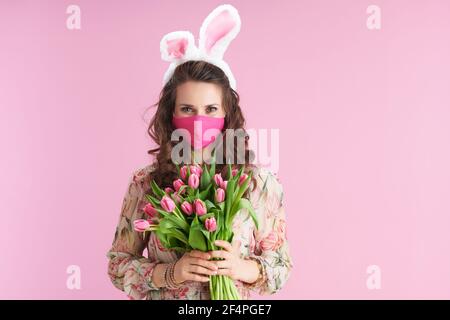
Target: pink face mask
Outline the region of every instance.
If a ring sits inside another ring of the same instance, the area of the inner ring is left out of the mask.
[[[194,149],[198,149],[203,148],[215,141],[216,137],[220,134],[224,126],[224,117],[214,117],[198,115],[183,117],[177,117],[173,116],[172,121],[173,126],[178,129],[186,129],[190,133],[191,139],[191,146],[194,146]]]

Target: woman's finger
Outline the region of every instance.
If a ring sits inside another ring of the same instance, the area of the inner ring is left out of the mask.
[[[192,250],[191,252],[190,250],[189,256],[194,258],[198,258],[206,260],[209,260],[211,257],[209,253],[208,252],[204,252],[197,250]]]
[[[187,280],[193,281],[204,282],[208,282],[210,278],[206,276],[202,276],[197,274],[192,273],[188,273],[187,276]]]
[[[190,265],[188,271],[189,272],[196,274],[203,275],[207,275],[207,276],[211,275],[215,275],[217,274],[217,270],[213,270],[206,268],[202,266],[196,265]]]
[[[227,269],[231,268],[231,264],[230,260],[216,260],[214,261],[215,265],[219,268],[217,269],[225,268],[229,268]]]
[[[223,268],[225,269],[219,269],[217,273],[217,275],[223,275],[227,276],[232,277],[232,270],[228,268]]]
[[[225,249],[226,251],[231,252],[232,252],[233,249],[231,244],[227,241],[223,240],[217,240],[213,243],[216,245]]]
[[[192,258],[189,260],[189,264],[194,265],[199,265],[210,269],[211,270],[217,270],[217,265],[213,262],[215,261],[206,260],[199,258]]]
[[[230,253],[224,250],[215,250],[213,251],[209,251],[209,254],[214,258],[219,258],[230,259],[231,255]]]

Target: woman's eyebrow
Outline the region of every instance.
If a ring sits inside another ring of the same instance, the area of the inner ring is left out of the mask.
[[[191,107],[195,107],[194,105],[183,103],[178,104],[181,105]],[[214,104],[210,104],[203,106],[205,107],[217,105],[217,106],[220,104],[216,103],[212,103]]]

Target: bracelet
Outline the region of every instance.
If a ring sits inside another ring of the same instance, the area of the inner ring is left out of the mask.
[[[166,263],[165,268],[163,275],[163,281],[164,279],[163,287],[168,287],[167,275],[169,267],[169,264],[167,264]]]
[[[175,280],[174,274],[175,264],[176,266],[176,262],[177,261],[169,263],[169,264],[165,271],[164,277],[165,279],[167,288],[172,289],[176,289],[182,286],[180,285],[182,284],[177,284]]]

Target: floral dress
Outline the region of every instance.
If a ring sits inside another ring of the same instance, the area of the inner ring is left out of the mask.
[[[148,232],[144,240],[141,234],[133,230],[133,220],[148,218],[142,209],[147,202],[144,196],[149,187],[148,182],[148,174],[155,168],[151,164],[135,171],[129,181],[128,187],[124,197],[121,211],[112,246],[106,255],[109,259],[108,266],[108,274],[114,286],[123,291],[129,299],[145,299],[149,300],[168,299],[184,299],[207,300],[211,299],[209,292],[209,282],[184,281],[178,289],[158,288],[152,283],[152,273],[157,263],[169,263],[180,258],[183,253],[164,248],[156,236],[154,232]],[[259,224],[259,229],[256,228],[246,209],[241,209],[236,215],[233,222],[233,244],[238,240],[241,258],[245,257],[254,259],[261,263],[263,276],[256,282],[250,284],[238,280],[234,281],[242,299],[250,299],[250,290],[263,295],[272,294],[280,290],[286,282],[293,267],[286,235],[286,218],[283,203],[283,189],[277,177],[265,168],[255,167],[253,174],[257,181],[255,189],[251,191],[249,199],[255,209]],[[147,258],[142,254],[147,248]]]

